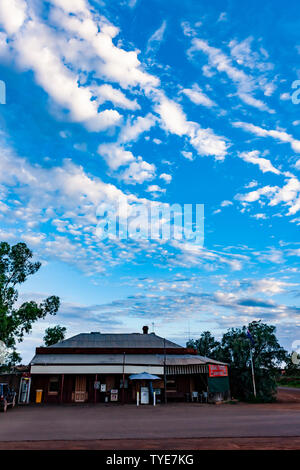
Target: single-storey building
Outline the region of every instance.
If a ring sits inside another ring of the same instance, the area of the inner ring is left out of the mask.
[[[185,348],[153,333],[148,333],[148,327],[144,326],[142,333],[120,334],[102,334],[98,332],[82,333],[48,347],[38,347],[30,364],[31,384],[31,401],[35,400],[36,390],[42,390],[42,401],[48,403],[117,402],[130,403],[137,402],[137,395],[140,403],[151,403],[155,393],[156,401],[185,400],[215,398],[217,393],[221,398],[229,394],[228,369],[226,364],[198,355],[196,351]],[[146,373],[144,380],[135,380],[131,375]],[[158,376],[155,380],[147,380],[148,374]]]
[[[20,365],[18,366],[13,366],[11,370],[6,372],[0,372],[0,383],[5,383],[6,384],[16,392],[17,396],[18,397],[19,397],[19,393],[20,385],[22,382],[22,378],[29,375],[30,366],[26,365]]]

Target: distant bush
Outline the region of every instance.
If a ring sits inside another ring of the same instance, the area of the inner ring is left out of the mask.
[[[300,376],[283,376],[279,378],[278,383],[279,387],[281,385],[285,386],[296,387],[300,387]]]

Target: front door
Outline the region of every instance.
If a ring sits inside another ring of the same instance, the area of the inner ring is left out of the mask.
[[[86,376],[76,376],[75,387],[75,402],[85,402],[86,394]]]
[[[147,387],[141,387],[141,404],[149,404],[149,388]]]

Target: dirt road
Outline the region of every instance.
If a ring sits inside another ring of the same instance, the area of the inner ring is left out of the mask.
[[[63,405],[59,406],[33,405],[15,408],[0,416],[0,449],[121,449],[272,449],[300,449],[300,389],[291,390],[283,388],[278,391],[278,402],[273,404],[234,404],[213,405],[190,403],[180,403],[156,406],[145,406],[102,404]]]

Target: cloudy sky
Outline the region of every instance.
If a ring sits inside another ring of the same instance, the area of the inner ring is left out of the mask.
[[[300,113],[300,105],[294,104],[292,83],[300,78],[299,4],[294,0],[285,9],[279,1],[248,1],[247,8],[238,1],[154,0],[0,0],[0,79],[6,83],[6,104],[0,104],[0,239],[10,242],[25,241],[43,263],[41,270],[22,287],[20,300],[40,299],[53,294],[61,296],[62,305],[58,315],[37,324],[32,333],[19,348],[25,361],[32,357],[34,347],[41,345],[45,327],[59,323],[67,327],[68,335],[89,331],[116,332],[140,331],[145,323],[158,334],[183,344],[190,337],[195,337],[208,328],[218,337],[227,329],[259,318],[276,325],[282,344],[289,349],[299,337]],[[120,196],[129,201],[154,201],[166,204],[205,204],[205,238],[203,247],[185,240],[100,240],[96,233],[98,205],[115,202]]]

